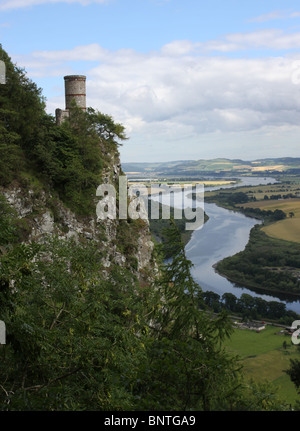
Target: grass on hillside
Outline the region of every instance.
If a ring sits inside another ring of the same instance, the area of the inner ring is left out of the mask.
[[[285,199],[283,200],[270,200],[254,202],[248,203],[243,205],[244,207],[259,208],[262,210],[271,210],[273,211],[277,209],[281,210],[287,214],[287,218],[276,222],[262,228],[262,229],[268,236],[279,239],[300,243],[300,199]],[[291,217],[289,216],[290,212],[291,213],[295,214]]]
[[[255,172],[264,172],[268,170],[274,170],[282,172],[283,171],[288,169],[290,167],[280,164],[282,165],[268,165],[252,167],[252,171]]]
[[[296,195],[300,195],[300,179],[298,183],[296,177],[293,184],[281,183],[270,184],[253,186],[242,186],[238,189],[242,192],[248,194],[249,198],[251,197],[255,197],[257,201],[263,200],[265,196],[271,197],[272,195],[276,195],[280,194],[283,195],[291,193]],[[237,191],[236,187],[235,189],[231,189],[223,190],[223,192],[231,193]],[[218,191],[214,191],[210,192],[207,192],[207,196],[215,194],[220,192]]]
[[[233,180],[185,180],[185,181],[173,179],[165,180],[158,180],[154,179],[150,182],[146,181],[138,181],[132,179],[128,182],[132,186],[136,186],[143,185],[150,189],[150,187],[154,188],[154,192],[160,192],[159,186],[160,184],[165,186],[168,185],[171,187],[179,188],[185,185],[193,185],[202,184],[208,187],[213,186],[211,187],[217,186],[234,185],[239,181]]]
[[[284,370],[288,369],[290,365],[290,359],[300,359],[300,353],[296,346],[292,344],[290,336],[277,335],[281,328],[268,325],[265,330],[259,333],[245,329],[236,329],[229,340],[225,342],[225,346],[230,352],[237,355],[241,358],[244,368],[245,377],[260,383],[267,380],[277,386],[279,396],[285,401],[291,404],[295,403],[297,399],[300,400],[294,385]],[[285,340],[287,344],[287,349],[282,348]]]
[[[286,173],[290,169],[300,169],[300,158],[285,158],[265,159],[254,161],[232,160],[224,158],[217,158],[209,160],[204,159],[156,163],[123,163],[125,172],[132,174],[155,173],[160,176],[181,173],[179,174],[188,175],[192,172],[195,173],[199,172],[222,173],[243,173],[247,175],[256,174],[261,174],[273,172],[277,174],[279,173]],[[293,177],[295,175],[288,174]]]

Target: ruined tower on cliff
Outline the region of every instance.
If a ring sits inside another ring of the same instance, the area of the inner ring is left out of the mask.
[[[65,85],[65,110],[60,109],[56,109],[56,122],[59,126],[65,118],[69,117],[73,99],[78,107],[84,110],[86,109],[86,76],[80,75],[69,75],[64,77]]]

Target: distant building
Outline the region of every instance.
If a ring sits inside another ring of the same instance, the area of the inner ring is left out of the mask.
[[[56,114],[56,121],[57,125],[60,125],[64,119],[69,117],[73,99],[78,107],[86,111],[86,76],[82,75],[69,75],[64,77],[65,85],[65,109],[63,110],[58,108],[55,112]]]

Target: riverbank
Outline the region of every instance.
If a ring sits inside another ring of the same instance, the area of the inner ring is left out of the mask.
[[[222,273],[218,268],[218,264],[223,261],[220,261],[213,265],[214,270],[221,276],[225,278],[232,283],[234,283],[239,286],[241,287],[245,287],[254,291],[254,292],[258,292],[270,294],[275,294],[279,295],[278,297],[280,300],[280,297],[285,298],[289,295],[291,300],[298,300],[300,297],[300,292],[298,293],[288,294],[286,291],[276,289],[272,289],[265,287],[264,288],[260,286],[246,282],[241,282],[241,280],[237,278],[235,278],[227,274],[223,271]]]
[[[263,227],[263,230],[268,236],[292,242],[300,243],[300,199],[292,195],[292,197],[275,199],[267,198],[263,200],[247,203],[242,205],[243,211],[272,211],[279,210],[283,211],[286,216],[285,218],[276,222]]]
[[[243,192],[238,188],[212,193],[205,199],[227,210],[240,212],[247,217],[252,217],[262,222],[262,226],[256,226],[256,230],[252,229],[249,236],[249,241],[244,250],[238,254],[219,261],[213,265],[218,274],[225,277],[230,281],[244,287],[260,292],[281,295],[288,295],[292,298],[296,299],[300,298],[300,257],[300,246],[297,241],[288,241],[265,234],[266,230],[271,228],[276,230],[277,225],[287,220],[287,213],[281,210],[288,207],[290,218],[295,214],[291,211],[289,195],[280,201],[269,199],[275,195],[265,195],[264,201],[257,201],[255,195],[256,191],[262,193],[261,186],[254,187],[242,187]],[[271,190],[268,190],[269,194],[277,189],[284,190],[284,184],[272,186]]]
[[[250,239],[250,232],[255,225],[263,225],[263,219],[262,215],[247,214],[239,208],[226,205],[224,201],[213,203],[211,198],[209,203],[206,197],[210,195],[217,195],[220,191],[228,194],[237,193],[241,190],[248,191],[251,198],[255,189],[259,193],[267,193],[271,195],[278,186],[276,179],[265,178],[245,179],[241,187],[230,187],[218,191],[214,190],[209,193],[205,194],[205,210],[210,218],[207,228],[195,233],[190,242],[186,247],[188,257],[194,265],[193,275],[204,291],[210,290],[221,295],[226,292],[239,296],[244,293],[270,301],[280,301],[286,304],[287,309],[300,313],[299,289],[294,290],[295,286],[288,272],[286,278],[283,270],[280,274],[271,270],[281,262],[275,260],[281,258],[280,253],[275,257],[273,251],[279,251],[271,246],[266,253],[274,259],[272,263],[268,265],[263,263],[264,255],[260,256],[263,271],[272,279],[272,290],[266,283],[265,277],[254,267],[250,265],[256,280],[250,279],[244,276],[243,272],[250,268],[246,259],[242,262],[236,262],[236,269],[240,269],[239,273],[233,271],[229,272],[224,270],[219,265],[224,259],[235,257],[236,261],[241,253],[246,249]],[[281,284],[277,283],[280,278]],[[298,262],[294,266],[298,267]],[[218,265],[218,270],[214,270]],[[289,248],[286,253],[289,254]]]
[[[300,314],[300,302],[296,300],[291,302],[288,295],[284,298],[282,294],[270,292],[270,294],[245,287],[240,287],[215,271],[213,265],[221,261],[229,256],[233,256],[245,249],[249,241],[250,230],[256,225],[262,223],[261,219],[246,216],[236,208],[229,210],[212,203],[205,202],[204,207],[208,219],[201,229],[189,232],[190,239],[185,248],[187,258],[192,262],[193,266],[191,272],[194,279],[199,285],[203,291],[211,291],[215,292],[221,296],[226,292],[231,293],[239,297],[244,293],[270,301],[279,300],[286,304],[287,310],[292,310]],[[243,177],[242,182],[238,184],[238,189],[241,185],[245,191],[246,186],[252,188],[259,185],[263,189],[269,186],[270,194],[276,180],[271,178]],[[178,208],[189,207],[195,204],[203,207],[203,202],[193,201],[186,196],[191,193],[187,191],[184,196],[180,193],[174,193],[174,207]],[[248,283],[248,280],[244,280],[230,274],[230,278],[239,279],[239,286],[245,286],[244,282]],[[167,204],[171,201],[169,196],[163,197],[163,203]],[[230,191],[234,189],[232,186],[223,186],[222,190]],[[216,191],[216,188],[206,188],[205,195],[213,190]]]
[[[215,268],[221,275],[238,284],[247,287],[260,291],[289,296],[289,299],[294,298],[300,298],[300,280],[294,276],[294,271],[300,269],[300,245],[298,244],[268,237],[257,225],[251,230],[248,244],[243,251],[233,256],[228,257],[217,263]]]

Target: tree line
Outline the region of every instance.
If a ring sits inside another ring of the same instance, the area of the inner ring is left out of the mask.
[[[300,317],[296,312],[286,309],[286,304],[276,301],[266,301],[259,297],[257,297],[244,293],[239,298],[229,292],[224,293],[222,296],[212,291],[206,291],[202,293],[205,304],[215,312],[218,313],[225,309],[229,312],[241,316],[243,321],[250,320],[263,320],[270,319],[289,326],[296,320],[300,318]]]
[[[235,282],[244,286],[256,288],[265,291],[272,291],[290,294],[300,294],[300,282],[295,273],[300,266],[300,248],[299,244],[268,237],[257,225],[251,230],[249,241],[244,250],[233,256],[227,257],[216,265],[219,272]]]

